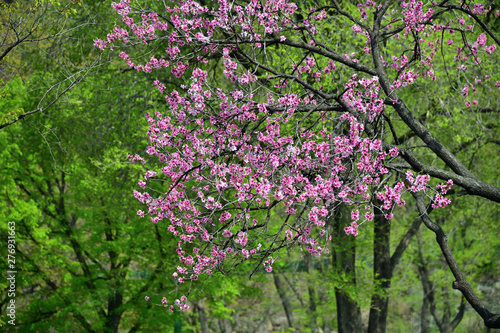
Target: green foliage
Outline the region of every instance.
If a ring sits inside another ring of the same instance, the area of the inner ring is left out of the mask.
[[[0,125],[8,123],[17,118],[24,113],[24,109],[19,106],[26,97],[27,91],[25,83],[19,78],[11,81],[6,85],[0,82],[0,109],[2,113],[0,115]]]
[[[120,330],[136,327],[141,331],[168,331],[180,317],[161,306],[161,299],[170,290],[181,296],[187,287],[175,285],[170,275],[177,265],[175,243],[163,224],[153,225],[135,214],[142,207],[131,195],[146,166],[128,163],[126,154],[141,153],[146,146],[144,112],[164,111],[165,105],[159,93],[151,90],[153,79],[126,70],[117,60],[88,75],[87,81],[71,90],[43,115],[36,115],[0,131],[0,235],[7,231],[5,221],[15,221],[18,228],[19,262],[18,288],[20,304],[18,322],[22,330],[43,332],[53,329],[64,332],[88,331],[87,323],[94,331],[112,330],[108,320],[114,310],[120,317]],[[389,331],[406,331],[410,320],[417,321],[423,303],[417,265],[424,261],[436,289],[437,311],[457,308],[460,296],[450,290],[452,278],[444,265],[433,235],[424,230],[419,241],[413,240],[395,272],[389,293],[373,277],[373,235],[370,224],[364,224],[354,245],[339,237],[332,251],[356,251],[356,274],[346,272],[331,264],[331,259],[317,264],[312,272],[306,273],[303,252],[283,248],[276,269],[282,270],[299,292],[289,291],[296,317],[303,321],[297,330],[313,332],[314,324],[334,326],[335,292],[339,290],[365,309],[369,308],[371,295],[390,295]],[[15,51],[3,62],[22,69],[21,77],[7,78],[0,85],[0,125],[10,122],[27,111],[37,109],[42,96],[49,103],[73,78],[67,80],[69,68],[85,69],[102,60],[93,50],[92,40],[105,34],[109,23],[116,20],[107,6],[95,1],[60,2],[51,0],[34,2],[34,6],[49,6],[54,9],[35,36],[41,38],[57,29],[66,18],[75,27],[74,34],[64,36],[56,42],[44,41]],[[483,180],[500,185],[498,170],[498,113],[464,107],[464,101],[455,98],[466,82],[473,82],[473,75],[451,77],[444,65],[453,63],[452,47],[444,45],[442,65],[434,67],[438,80],[405,88],[400,95],[426,126],[463,161],[470,161],[470,169]],[[498,208],[485,200],[455,195],[451,196],[454,204],[445,211],[434,211],[432,216],[446,231],[458,262],[473,286],[490,283],[500,275],[497,259],[500,252]],[[210,320],[223,319],[234,320],[236,314],[253,305],[264,313],[280,304],[279,300],[269,298],[273,285],[268,275],[258,270],[251,281],[246,281],[256,262],[245,262],[234,270],[232,276],[215,275],[198,281],[196,289],[191,290],[190,299],[204,299]],[[318,28],[328,44],[346,53],[357,52],[361,63],[372,57],[348,41],[359,37],[352,32],[343,17],[332,10]],[[277,68],[291,72],[291,64],[303,62],[303,55],[273,45],[265,55],[265,61]],[[391,249],[395,248],[417,214],[411,204],[400,209],[392,223]],[[410,138],[401,146],[411,148],[421,160],[440,167],[418,139]],[[340,65],[321,85],[328,91],[342,91],[341,79],[348,71]],[[500,103],[497,91],[478,85],[478,95],[497,111]],[[384,57],[409,52],[406,46],[392,39],[384,44]],[[482,69],[492,74],[492,80],[499,80],[498,57],[483,58]],[[216,83],[223,83],[220,58],[204,65]],[[286,215],[278,208],[270,217],[269,232],[278,232]],[[307,308],[308,286],[318,291],[316,313],[310,313]],[[170,88],[180,89],[176,83],[167,71],[158,78]],[[19,13],[21,1],[8,5],[1,1],[2,12]],[[190,314],[182,314],[183,329],[195,331],[199,326],[195,320],[187,324]],[[405,135],[406,127],[395,121],[395,133]],[[295,82],[287,93],[304,93]],[[169,184],[152,185],[153,190],[163,191]],[[302,8],[316,7],[316,1],[305,1]],[[149,53],[130,52],[135,57],[150,57]],[[318,119],[307,118],[302,126],[307,127]],[[94,21],[80,25],[87,17],[94,17]],[[418,256],[418,248],[424,249],[422,261]],[[348,11],[355,16],[357,8],[353,5]],[[494,296],[480,295],[492,303]],[[261,83],[268,78],[258,73]],[[319,86],[311,77],[307,83]],[[118,306],[107,308],[115,300]],[[264,248],[271,242],[262,240]],[[146,294],[152,299],[144,302]]]
[[[143,300],[146,295],[160,293],[164,290],[164,275],[175,267],[172,252],[175,246],[167,241],[166,229],[159,229],[138,217],[135,213],[138,205],[132,193],[144,167],[129,163],[126,159],[127,152],[135,153],[137,146],[145,144],[138,137],[147,124],[142,123],[144,98],[149,96],[137,93],[145,91],[148,82],[140,77],[131,77],[134,88],[123,92],[120,84],[126,82],[111,69],[89,79],[88,83],[77,87],[67,95],[66,102],[54,108],[50,114],[38,116],[0,131],[0,161],[4,169],[0,175],[1,221],[16,221],[18,252],[17,268],[24,273],[18,275],[18,325],[29,331],[80,331],[92,329],[96,331],[114,330],[109,322],[113,312],[123,319],[120,327],[139,327],[145,331],[171,326],[174,319],[168,310],[155,307]],[[38,97],[36,94],[17,98],[14,102],[26,109],[32,108]],[[21,82],[11,80],[6,88],[15,90]],[[136,274],[149,271],[153,274]]]

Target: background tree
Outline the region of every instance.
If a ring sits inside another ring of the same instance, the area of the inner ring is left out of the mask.
[[[35,123],[9,128],[2,132],[2,187],[3,219],[17,222],[17,242],[18,269],[22,272],[18,300],[25,308],[19,315],[17,324],[29,330],[106,331],[117,332],[120,327],[132,331],[152,325],[148,311],[154,311],[151,306],[143,306],[145,293],[169,287],[169,283],[159,279],[165,266],[172,265],[167,256],[169,243],[164,242],[166,232],[137,222],[126,205],[133,205],[126,193],[131,193],[130,179],[138,175],[141,170],[121,162],[121,149],[132,149],[140,140],[134,135],[140,131],[132,120],[138,116],[137,108],[143,109],[143,100],[139,104],[132,90],[122,96],[121,103],[110,104],[106,99],[111,90],[101,90],[114,76],[100,72],[100,82],[93,79],[91,89],[78,89],[68,95],[68,104],[54,109],[50,117],[40,117]],[[172,321],[171,316],[154,316],[167,327]],[[95,126],[97,118],[108,118],[107,122]],[[135,82],[137,88],[147,83],[140,80]],[[88,102],[84,104],[79,96],[86,96]],[[36,103],[36,99],[28,99],[24,103]],[[46,129],[41,134],[37,128]],[[79,140],[84,135],[87,141]],[[45,139],[40,141],[40,133]],[[21,146],[15,142],[25,142]]]
[[[83,80],[87,75],[107,61],[102,56],[89,51],[90,44],[85,34],[91,31],[99,31],[95,19],[99,17],[99,11],[91,12],[99,7],[99,1],[58,1],[48,0],[34,1],[20,0],[18,1],[0,1],[0,96],[12,100],[12,96],[4,92],[6,83],[12,80],[27,80],[35,75],[40,79],[31,81],[29,91],[38,91],[39,99],[26,110],[19,105],[11,105],[7,108],[0,111],[0,129],[10,125],[27,116],[37,113],[43,113],[51,107],[70,90]]]

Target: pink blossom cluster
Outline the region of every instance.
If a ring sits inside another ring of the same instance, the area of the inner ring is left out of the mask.
[[[390,13],[394,15],[391,21],[395,22],[400,18],[405,24],[403,36],[411,37],[410,31],[417,38],[418,46],[413,51],[420,63],[416,67],[408,62],[406,55],[392,57],[392,62],[383,60],[384,66],[391,66],[398,73],[391,88],[397,90],[413,84],[420,78],[427,78],[433,81],[437,80],[434,67],[434,57],[441,52],[442,44],[442,39],[447,32],[450,36],[459,32],[472,31],[476,21],[470,16],[476,14],[487,15],[492,9],[486,5],[477,3],[468,5],[464,4],[463,10],[470,15],[461,16],[451,15],[448,20],[435,21],[431,18],[436,14],[436,8],[441,8],[442,4],[434,2],[426,2],[411,0],[400,0],[401,14],[394,10]],[[444,44],[450,46],[463,42],[462,46],[453,47],[456,52],[455,58],[456,70],[463,76],[471,65],[479,70],[483,61],[496,50],[497,44],[487,45],[487,34],[480,33],[472,39],[460,38],[456,40],[448,38]],[[466,106],[476,105],[480,102],[476,99],[464,102]],[[351,27],[357,33],[361,33],[361,29],[357,23]],[[399,34],[395,34],[394,38],[400,38]],[[367,35],[367,43],[370,43],[370,39]],[[483,79],[487,79],[490,75],[485,75]],[[391,24],[386,28],[392,28]]]
[[[381,88],[378,82],[378,77],[374,77],[370,79],[365,78],[357,79],[356,73],[348,82],[346,85],[346,91],[343,96],[343,98],[347,105],[353,108],[363,114],[367,114],[370,121],[373,121],[375,117],[383,111],[385,107],[383,99],[378,96]]]
[[[432,15],[434,11],[431,7],[424,13],[423,5],[424,6],[422,1],[409,0],[407,1],[401,1],[401,6],[403,9],[404,21],[406,25],[405,31],[404,35],[406,36],[412,31],[419,32],[424,30],[426,25],[422,24],[429,19]]]
[[[187,303],[187,298],[186,296],[182,296],[180,299],[176,299],[174,302],[175,305],[180,308],[181,311],[189,309],[189,305]],[[163,297],[161,301],[161,304],[165,307],[169,307],[170,311],[174,312],[174,305],[168,305],[168,302],[166,297]],[[150,297],[146,296],[145,295],[145,300],[148,301],[149,301]]]
[[[392,175],[387,164],[398,156],[398,150],[384,148],[380,133],[369,134],[368,128],[375,130],[388,101],[397,102],[383,95],[378,76],[363,74],[348,75],[346,81],[335,83],[342,93],[337,96],[324,92],[327,80],[344,71],[346,66],[364,66],[365,57],[370,57],[370,33],[366,27],[369,13],[381,9],[374,1],[369,0],[357,6],[361,20],[352,26],[353,34],[362,35],[365,54],[347,53],[339,58],[318,57],[329,49],[316,40],[318,29],[328,15],[324,10],[309,9],[311,14],[298,23],[294,15],[298,6],[287,0],[265,1],[250,0],[244,5],[220,0],[217,8],[207,8],[192,0],[183,1],[174,7],[167,7],[163,15],[144,11],[136,23],[129,0],[112,4],[126,27],[116,26],[104,41],[97,39],[94,44],[101,49],[133,40],[148,44],[157,39],[165,43],[164,54],[143,61],[121,51],[119,56],[134,70],[150,73],[168,68],[173,76],[183,81],[175,90],[159,79],[153,83],[167,105],[165,112],[147,113],[149,146],[145,153],[159,161],[159,168],[147,171],[137,184],[143,190],[134,192],[134,197],[147,207],[136,213],[156,223],[165,222],[170,233],[179,240],[176,248],[181,264],[172,275],[180,284],[196,280],[203,274],[210,275],[230,263],[256,259],[270,273],[280,249],[296,244],[315,256],[328,252],[328,225],[340,204],[351,208],[351,224],[344,229],[346,234],[356,236],[361,225],[374,219],[374,207],[381,210],[387,220],[394,219],[393,207],[405,205],[404,192],[432,192],[429,176],[406,173],[405,180],[391,185],[388,180]],[[456,48],[451,38],[443,45],[444,33],[452,33],[454,26],[434,24],[430,19],[434,12],[433,7],[418,0],[400,1],[400,8],[391,13],[392,23],[400,17],[406,26],[402,38],[414,38],[419,46],[413,60],[409,53],[387,58],[383,65],[395,74],[391,89],[396,90],[412,85],[420,78],[435,80],[434,58],[442,47]],[[302,57],[289,62],[286,73],[272,67],[272,61],[258,64],[258,56],[242,60],[242,48],[246,55],[264,54],[261,47],[267,43],[294,46],[305,51]],[[487,38],[481,33],[475,43],[458,50],[455,61],[461,64],[471,57],[477,57],[482,47],[489,54],[496,49],[486,46]],[[270,213],[274,208],[283,211],[286,217],[278,232],[270,233]],[[218,80],[226,80],[221,84],[214,84],[204,65],[212,58],[220,59]],[[438,185],[432,207],[445,207],[450,201],[444,196],[452,184]],[[159,178],[165,186],[158,195],[148,183]],[[333,100],[343,107],[341,112],[328,110]],[[187,298],[183,297],[173,303],[185,310]],[[129,156],[129,161],[146,163],[140,155]],[[466,97],[473,86],[469,83],[464,85],[462,96]],[[457,22],[460,27],[469,24],[467,18]],[[296,39],[297,35],[307,35],[309,40]],[[161,304],[168,306],[166,297]]]
[[[433,197],[433,202],[432,206],[434,209],[439,208],[443,208],[447,206],[447,205],[451,203],[451,199],[444,197],[444,196],[451,187],[453,184],[453,183],[452,179],[448,180],[446,184],[439,184],[436,186],[437,192],[434,198]]]

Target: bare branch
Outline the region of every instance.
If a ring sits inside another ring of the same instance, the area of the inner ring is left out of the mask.
[[[500,314],[493,314],[483,304],[467,281],[459,268],[457,263],[452,253],[447,241],[447,237],[441,227],[432,221],[427,213],[427,208],[425,204],[423,193],[412,193],[412,194],[416,200],[418,210],[421,218],[425,226],[436,234],[436,240],[440,247],[447,264],[455,278],[455,280],[452,285],[453,289],[459,290],[478,314],[482,317],[486,326],[490,328],[500,328]]]

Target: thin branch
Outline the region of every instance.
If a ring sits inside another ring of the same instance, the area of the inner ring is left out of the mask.
[[[424,194],[419,192],[420,193],[412,193],[412,194],[416,200],[418,210],[421,218],[425,226],[436,234],[436,240],[440,247],[447,264],[455,278],[455,280],[452,285],[453,289],[459,290],[464,296],[477,313],[481,316],[484,321],[485,326],[489,328],[500,328],[500,314],[494,314],[487,309],[475,293],[471,286],[466,280],[459,267],[452,253],[447,241],[447,237],[441,227],[432,221],[427,213],[427,210],[424,199]]]

